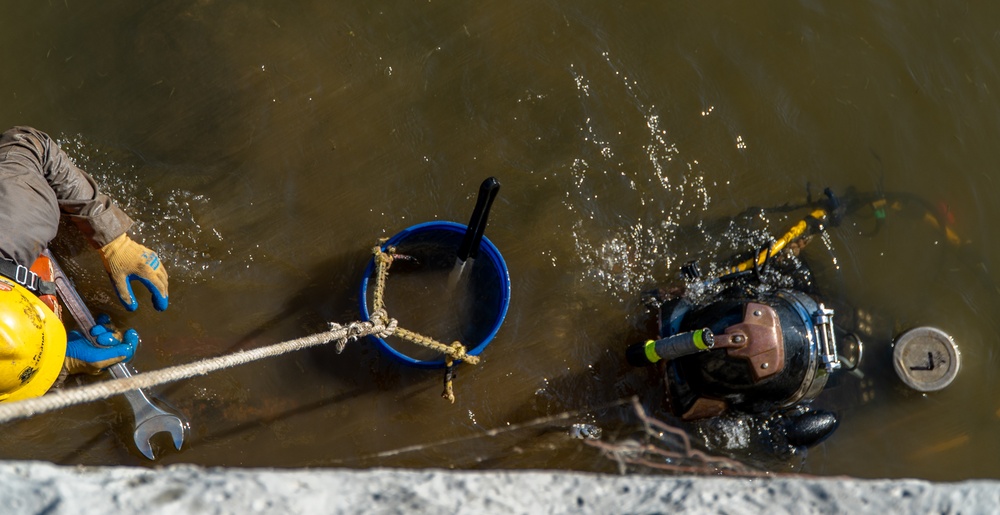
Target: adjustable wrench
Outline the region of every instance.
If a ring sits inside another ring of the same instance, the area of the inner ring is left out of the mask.
[[[186,431],[189,426],[187,422],[177,415],[165,411],[154,404],[143,390],[137,389],[123,393],[133,411],[135,420],[134,441],[139,451],[150,460],[155,459],[150,440],[154,434],[169,431],[176,449],[180,451]],[[50,259],[54,272],[53,277],[59,296],[87,339],[96,344],[88,330],[97,324],[75,288],[50,252],[45,249],[44,254]],[[113,377],[118,378],[130,377],[132,373],[125,364],[119,363],[107,368]]]

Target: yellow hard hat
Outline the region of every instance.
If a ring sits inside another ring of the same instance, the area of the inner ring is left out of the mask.
[[[37,297],[26,289],[7,278],[0,276],[0,403],[41,396],[46,393],[59,376],[65,359],[67,340],[64,326],[57,316]]]

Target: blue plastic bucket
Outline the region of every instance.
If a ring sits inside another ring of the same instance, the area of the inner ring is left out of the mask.
[[[425,334],[420,327],[410,327],[407,321],[399,320],[399,326],[448,344],[457,339],[465,345],[469,355],[479,355],[493,339],[504,321],[510,301],[510,281],[506,263],[497,248],[484,236],[481,241],[476,259],[467,264],[466,279],[458,287],[471,288],[472,294],[468,297],[475,305],[475,316],[462,325],[462,336]],[[396,247],[396,254],[414,257],[421,267],[446,273],[454,267],[457,250],[466,232],[466,225],[452,222],[438,221],[414,225],[398,233],[385,242],[381,248]],[[403,364],[423,368],[442,368],[445,364],[443,355],[434,359],[413,356],[404,342],[391,343],[380,337],[370,336],[382,350]],[[360,289],[360,307],[364,321],[370,320],[370,297],[368,285],[375,272],[375,262],[373,257],[366,267]],[[390,269],[386,289],[386,296],[392,291],[394,274],[408,266],[406,261],[397,261]],[[411,302],[429,302],[437,299],[412,298]],[[393,307],[387,304],[386,309],[389,316],[394,318]],[[438,279],[445,276],[437,274]]]

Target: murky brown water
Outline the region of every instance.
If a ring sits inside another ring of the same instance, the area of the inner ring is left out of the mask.
[[[997,219],[995,150],[1000,134],[1000,7],[991,3],[861,2],[833,5],[808,1],[770,6],[744,2],[345,2],[94,1],[56,0],[5,5],[0,125],[29,124],[52,133],[135,216],[144,242],[160,251],[171,272],[171,309],[127,314],[115,303],[95,255],[82,251],[67,264],[94,307],[139,330],[144,343],[133,365],[144,371],[298,337],[358,318],[358,285],[374,241],[425,220],[467,221],[480,180],[494,174],[503,185],[487,231],[511,268],[512,300],[506,322],[479,367],[461,367],[454,406],[440,400],[440,373],[401,367],[360,341],[338,356],[332,349],[305,351],[164,387],[156,392],[189,417],[193,428],[183,452],[164,451],[159,462],[236,466],[379,466],[615,470],[615,465],[563,432],[573,422],[598,422],[608,438],[631,423],[623,411],[596,408],[652,387],[648,375],[624,365],[623,347],[650,334],[640,292],[672,279],[681,262],[729,258],[733,245],[713,228],[748,208],[798,201],[812,188],[904,191],[947,210],[965,245],[955,249],[918,217],[889,217],[877,232],[871,216],[849,219],[809,254],[836,300],[874,316],[864,395],[833,400],[843,423],[831,439],[810,452],[800,470],[814,474],[945,479],[1000,476],[997,295],[993,266],[1000,254],[992,221]],[[0,457],[65,463],[147,465],[129,444],[129,419],[118,402],[102,401],[5,427]],[[959,379],[945,391],[923,396],[903,389],[885,358],[892,335],[919,324],[941,327],[957,339],[964,359]],[[582,414],[493,436],[485,432],[578,409]],[[774,215],[766,223],[776,235],[795,219]],[[82,249],[67,229],[63,254]],[[452,439],[458,443],[393,452]]]

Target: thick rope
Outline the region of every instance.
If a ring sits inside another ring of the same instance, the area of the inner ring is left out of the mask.
[[[19,419],[64,408],[73,405],[105,399],[132,390],[157,386],[241,365],[262,359],[335,341],[338,354],[344,349],[347,343],[365,336],[376,336],[383,338],[395,335],[445,354],[447,366],[444,397],[451,402],[455,402],[452,386],[454,375],[454,361],[459,360],[473,364],[479,363],[479,357],[467,354],[465,347],[457,341],[447,345],[430,338],[397,326],[397,321],[388,317],[384,308],[383,294],[389,267],[393,261],[395,249],[389,246],[385,251],[377,246],[372,249],[376,262],[376,286],[373,293],[374,309],[369,321],[342,325],[331,323],[329,331],[297,339],[191,363],[73,388],[59,389],[40,397],[9,403],[0,403],[0,424]]]
[[[409,340],[414,343],[424,346],[446,355],[449,358],[466,362],[472,364],[479,364],[479,357],[467,354],[464,346],[459,342],[454,342],[450,346],[437,341],[433,339],[411,331],[406,329],[397,327],[395,331],[395,336]]]
[[[444,387],[441,396],[453,404],[455,401],[453,382],[455,378],[454,365],[454,361],[450,356],[445,358],[445,373],[443,381]]]
[[[182,365],[175,366],[151,372],[137,374],[130,377],[110,380],[74,388],[59,389],[40,397],[16,402],[0,404],[0,424],[11,421],[64,408],[73,405],[105,399],[135,389],[153,387],[219,370],[236,366],[337,340],[339,349],[348,342],[365,336],[374,335],[385,338],[396,330],[395,320],[386,321],[384,314],[377,313],[370,322],[355,322],[347,325],[331,324],[331,330],[302,338]]]
[[[389,268],[393,261],[395,254],[395,247],[389,246],[383,251],[380,246],[374,246],[372,250],[376,266],[376,284],[373,293],[373,310],[377,312],[384,309],[384,292]]]

